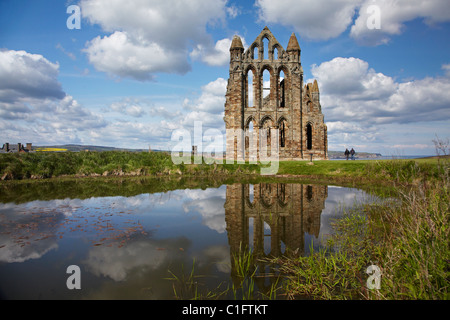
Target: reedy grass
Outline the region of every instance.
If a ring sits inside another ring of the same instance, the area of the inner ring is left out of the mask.
[[[254,256],[251,250],[247,248],[242,248],[242,242],[240,245],[239,252],[234,253],[232,258],[232,262],[234,265],[234,270],[237,276],[241,278],[252,277],[254,276],[257,270],[254,259]]]
[[[201,280],[207,278],[206,276],[196,275],[194,258],[190,272],[186,273],[183,265],[179,274],[168,269],[169,277],[165,279],[172,281],[172,286],[175,299],[188,300],[212,300],[223,299],[246,300],[254,300],[258,299],[269,300],[277,299],[277,291],[280,289],[278,276],[266,292],[262,290],[257,286],[258,278],[258,260],[250,249],[240,246],[240,250],[233,255],[232,263],[234,264],[234,269],[236,273],[231,282],[226,283],[222,282],[212,289],[207,288]]]
[[[433,185],[427,188],[421,187],[417,190],[410,190],[401,194],[402,204],[398,207],[386,210],[383,218],[389,229],[386,233],[385,246],[383,254],[384,276],[384,285],[379,292],[385,299],[449,299],[450,277],[449,224],[450,201],[448,184]]]
[[[137,152],[115,151],[105,151],[101,152],[71,152],[12,154],[0,154],[0,176],[6,180],[41,179],[64,176],[75,176],[118,175],[140,175],[155,176],[168,175],[177,176],[183,175],[190,176],[213,175],[253,174],[258,172],[259,166],[255,164],[230,164],[226,165],[208,164],[203,160],[199,162],[192,157],[191,164],[182,163],[178,165],[173,163],[170,153],[166,152]]]
[[[394,201],[389,201],[379,204],[370,204],[355,210],[347,210],[341,218],[335,221],[334,226],[336,233],[329,239],[326,246],[308,256],[295,259],[287,258],[276,258],[271,261],[281,266],[280,270],[284,277],[283,288],[288,298],[331,299],[422,299],[449,300],[450,275],[449,220],[450,204],[448,167],[448,160],[440,163],[431,175],[417,166],[407,162],[400,165],[387,163],[383,166],[392,170],[390,176],[398,184],[398,198]],[[368,276],[365,272],[366,268],[373,264],[381,268],[381,288],[377,290],[368,290],[366,283]],[[396,170],[389,166],[396,166]]]
[[[282,290],[288,299],[356,299],[361,298],[361,290],[367,277],[364,273],[365,268],[370,265],[373,258],[374,244],[370,234],[371,230],[367,228],[367,220],[365,216],[357,212],[345,211],[343,218],[339,219],[333,225],[337,233],[329,238],[326,245],[313,252],[312,246],[309,255],[296,258],[283,257],[275,258],[269,261],[280,266],[279,270],[283,280]]]
[[[214,300],[219,298],[227,293],[227,290],[223,290],[222,287],[223,283],[221,283],[215,288],[211,290],[204,287],[200,280],[205,276],[197,275],[195,273],[195,260],[194,258],[190,272],[186,273],[184,269],[184,265],[182,265],[181,272],[179,275],[176,274],[170,270],[167,271],[171,276],[165,279],[172,281],[172,286],[175,299],[182,300]]]
[[[239,247],[239,251],[234,253],[232,256],[232,263],[234,266],[234,275],[233,280],[234,280],[230,289],[234,299],[247,300],[262,299],[271,300],[276,299],[279,287],[278,284],[279,278],[274,274],[261,274],[260,269],[261,268],[260,263],[263,261],[255,255],[249,247],[243,247],[241,242]],[[275,278],[275,282],[271,284],[268,290],[258,286],[259,280],[265,280],[267,276]]]
[[[259,176],[261,169],[261,164],[236,163],[210,164],[207,160],[197,157],[190,157],[191,164],[184,163],[177,165],[173,163],[170,153],[166,152],[137,152],[115,151],[104,151],[102,152],[69,152],[14,154],[0,154],[0,177],[8,180],[33,179],[42,179],[54,177],[69,176],[79,177],[83,176],[108,175],[175,176],[248,175]],[[317,161],[313,165],[308,165],[306,161],[280,161],[277,176],[285,175],[329,179],[340,179],[365,180],[371,182],[402,182],[413,183],[419,178],[436,179],[443,167],[439,158],[437,159],[394,160]]]

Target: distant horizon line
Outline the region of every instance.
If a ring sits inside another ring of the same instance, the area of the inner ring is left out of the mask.
[[[111,148],[113,149],[134,150],[149,150],[149,148],[137,148],[115,147],[105,145],[83,144],[69,143],[67,144],[46,144],[32,145],[36,148],[41,147],[61,147],[65,146],[88,147]],[[419,156],[422,157],[429,157],[436,156],[436,154],[400,154],[396,153],[388,154],[383,154],[379,152],[363,151],[356,152],[358,153],[379,154],[380,156],[385,158],[388,157],[415,157]],[[150,148],[150,150],[154,151],[179,152],[183,152],[183,150],[168,150],[155,148],[155,149]],[[328,152],[333,152],[340,153],[345,151],[343,150],[330,150]],[[225,150],[221,152],[225,155]]]

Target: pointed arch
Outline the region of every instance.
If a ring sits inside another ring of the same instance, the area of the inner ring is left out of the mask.
[[[312,111],[311,106],[311,102],[309,99],[306,104],[307,105],[306,112],[309,113]]]
[[[281,117],[280,117],[277,123],[279,131],[279,144],[280,148],[283,148],[287,146],[287,138],[286,138],[288,135],[288,122],[284,116],[283,116]]]
[[[279,60],[281,60],[282,52],[283,50],[281,46],[280,46],[278,42],[277,42],[273,45],[272,49],[273,55],[273,59],[274,61]]]
[[[261,203],[264,208],[271,208],[274,204],[275,200],[274,193],[275,192],[272,192],[277,190],[273,190],[274,186],[273,184],[267,183],[261,183],[260,186],[260,199]]]
[[[278,69],[277,74],[277,107],[282,108],[286,107],[287,105],[287,99],[289,87],[288,70],[283,66],[282,66]]]
[[[307,185],[306,190],[306,197],[309,202],[311,202],[313,199],[313,186],[311,185]]]
[[[252,65],[250,65],[245,71],[245,87],[244,85],[245,93],[245,106],[248,107],[255,107],[257,102],[256,97],[257,79],[257,73],[256,68]]]
[[[257,132],[255,129],[256,125],[257,127],[257,122],[254,116],[250,116],[246,119],[244,127],[244,141],[245,155],[245,159],[249,161],[250,163],[256,160],[257,156]]]
[[[286,121],[287,123],[287,120],[285,116],[283,115],[279,117],[277,121],[278,125],[283,121]]]
[[[260,81],[260,88],[261,96],[260,94],[261,107],[269,107],[273,106],[273,102],[272,101],[275,94],[273,88],[272,81],[273,83],[274,72],[273,68],[269,65],[265,65],[261,68]]]
[[[273,51],[273,60],[278,60],[279,58],[279,54],[280,54],[278,46],[274,46]]]
[[[306,126],[306,144],[307,150],[312,150],[312,145],[313,137],[312,139],[313,133],[313,127],[311,123],[309,121]]]
[[[270,40],[268,36],[266,35],[264,35],[261,40],[262,42],[262,53],[260,50],[261,54],[262,60],[269,60],[270,58],[270,50],[269,52],[270,44]]]
[[[253,184],[246,184],[248,185],[244,185],[244,190],[245,198],[247,206],[251,209],[253,209],[255,205],[254,186]]]
[[[260,53],[259,46],[255,41],[250,48],[251,59],[256,60],[260,57]]]
[[[279,60],[283,60],[284,58],[285,51],[281,45],[275,39],[275,43],[274,43],[272,48],[273,54],[274,52],[273,59],[274,61]],[[275,51],[277,51],[277,55],[275,55]]]
[[[275,122],[271,115],[265,115],[261,118],[260,123],[260,127],[264,127],[264,125],[268,124],[270,121],[270,125],[271,125]]]
[[[277,193],[278,203],[280,207],[286,207],[289,201],[289,197],[286,194],[286,184],[282,183],[277,185]]]
[[[250,116],[246,119],[244,128],[247,129],[251,128],[250,127],[250,123],[253,127],[254,128],[257,124],[257,122],[254,116],[252,115]]]
[[[270,115],[266,115],[261,119],[260,126],[259,136],[260,142],[259,140],[260,146],[260,153],[264,142],[266,144],[267,150],[269,157],[271,154],[271,140],[272,138],[271,129],[273,129],[275,123],[273,119]]]

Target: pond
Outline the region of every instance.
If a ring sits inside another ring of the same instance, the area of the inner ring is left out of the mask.
[[[203,189],[187,188],[163,192],[146,192],[146,188],[142,187],[143,193],[106,196],[85,196],[78,198],[72,195],[60,197],[45,195],[12,201],[13,195],[0,203],[0,299],[174,299],[173,279],[190,273],[194,266],[196,276],[201,274],[201,283],[205,291],[223,284],[225,289],[236,280],[232,258],[244,247],[249,248],[259,256],[277,256],[291,254],[305,255],[323,245],[332,232],[331,221],[340,216],[344,207],[351,207],[356,203],[372,202],[374,198],[361,190],[336,186],[293,183],[258,183],[252,184],[232,183]],[[72,274],[67,269],[71,264],[79,267],[79,281],[81,289],[68,289],[67,283]],[[268,283],[267,278],[257,285],[261,288]]]

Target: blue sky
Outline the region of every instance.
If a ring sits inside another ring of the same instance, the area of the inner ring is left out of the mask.
[[[435,153],[433,138],[450,138],[450,6],[446,0],[308,0],[252,1],[198,0],[185,1],[165,0],[108,1],[104,0],[61,1],[51,0],[29,1],[1,0],[0,8],[0,135],[4,142],[43,145],[75,143],[137,148],[170,149],[173,144],[171,137],[174,130],[182,128],[192,130],[195,121],[202,121],[203,128],[215,128],[224,133],[223,115],[231,38],[237,33],[248,47],[267,25],[279,42],[286,47],[290,34],[294,31],[302,48],[301,59],[305,80],[318,79],[322,108],[328,128],[329,150],[341,150],[352,146],[358,151],[380,152],[385,155],[431,155]],[[66,12],[69,5],[78,5],[81,10],[81,29],[68,29],[66,23],[71,14]],[[367,20],[374,18],[367,9],[374,4],[379,9],[380,29],[367,28]]]

